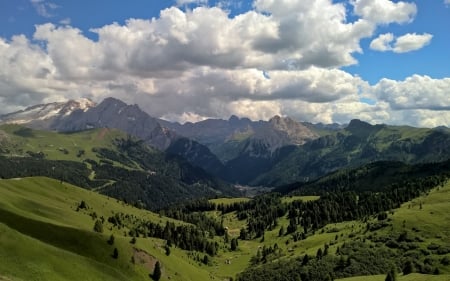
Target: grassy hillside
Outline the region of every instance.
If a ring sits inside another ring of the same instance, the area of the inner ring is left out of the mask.
[[[446,275],[442,275],[438,276],[428,275],[414,273],[409,275],[403,276],[398,276],[398,281],[448,281],[450,276]],[[385,275],[377,275],[375,276],[369,276],[353,277],[349,278],[339,279],[336,281],[384,281],[386,277]]]
[[[279,230],[282,226],[285,230],[290,222],[287,218],[281,219],[274,230],[265,232],[264,239],[248,241],[255,244],[250,248],[272,247],[276,244],[278,250],[268,256],[268,262],[258,264],[246,270],[245,278],[240,280],[260,280],[258,276],[266,276],[266,280],[271,280],[271,271],[276,276],[282,274],[286,276],[299,272],[301,268],[294,266],[301,263],[305,253],[314,261],[319,249],[323,252],[326,247],[328,254],[323,260],[318,260],[318,265],[325,268],[328,263],[339,263],[340,258],[352,261],[338,271],[348,275],[367,267],[368,272],[390,264],[395,264],[399,273],[399,280],[450,280],[450,234],[449,230],[450,212],[450,181],[443,186],[433,189],[432,191],[404,204],[400,208],[390,211],[386,218],[381,220],[376,217],[369,218],[365,221],[352,221],[327,225],[305,239],[296,241],[290,236],[279,236]],[[412,264],[413,272],[425,271],[429,274],[410,274],[402,276],[403,267],[408,261]],[[372,277],[358,277],[349,280],[384,280],[386,274]],[[241,249],[242,257],[247,251],[247,243]],[[430,275],[437,271],[441,274],[436,276]],[[248,253],[254,256],[256,251]],[[325,280],[312,278],[308,280]],[[281,280],[295,280],[287,278]]]
[[[105,218],[121,212],[131,218],[137,218],[165,225],[169,221],[181,226],[186,224],[144,210],[138,209],[117,200],[52,179],[36,177],[0,180],[0,279],[17,280],[148,280],[157,259],[163,266],[163,280],[224,280],[250,268],[271,268],[280,264],[293,264],[307,253],[313,260],[318,250],[328,245],[328,258],[339,257],[335,254],[339,246],[342,254],[352,248],[362,252],[372,247],[392,252],[401,251],[402,247],[412,247],[406,256],[398,257],[401,265],[406,257],[417,257],[414,268],[430,266],[430,270],[439,269],[440,275],[422,275],[415,273],[405,276],[399,275],[399,280],[450,280],[450,267],[443,261],[450,258],[450,225],[450,183],[402,205],[391,213],[382,221],[371,217],[367,222],[353,221],[329,224],[303,239],[297,241],[290,235],[280,235],[280,228],[287,229],[290,220],[285,216],[278,220],[278,226],[266,231],[263,237],[250,240],[240,240],[236,250],[230,250],[230,240],[239,237],[241,228],[246,226],[246,220],[238,220],[236,211],[222,215],[216,211],[207,212],[208,216],[224,221],[229,233],[228,243],[221,235],[213,237],[220,247],[217,255],[209,258],[209,266],[202,263],[203,253],[172,247],[170,255],[166,255],[165,240],[140,236],[132,245],[129,225],[122,228],[116,227]],[[252,264],[259,251],[277,248],[267,256],[267,262]],[[285,197],[280,200],[289,205],[296,200],[318,200],[318,197]],[[103,233],[93,232],[95,221],[102,217],[106,219],[103,225]],[[219,199],[212,202],[221,203],[250,202],[246,199]],[[384,280],[384,275],[357,278],[342,280]],[[362,253],[356,252],[345,255],[354,256],[355,262],[362,262]],[[118,249],[119,254],[117,259],[112,258],[114,248]],[[113,245],[107,243],[112,233],[115,238]],[[402,233],[407,233],[405,240],[398,240]],[[368,248],[356,245],[364,240]],[[87,208],[79,208],[83,201]]]
[[[165,225],[167,221],[184,224],[125,204],[114,199],[47,178],[21,178],[23,179],[0,180],[0,276],[14,280],[131,280],[148,280],[156,259],[162,263],[163,271],[163,280],[198,280],[208,280],[209,273],[195,263],[190,262],[185,251],[173,248],[171,256],[166,256],[163,248],[165,241],[153,238],[138,238],[135,244],[130,243],[131,238],[127,233],[128,229],[120,229],[105,221],[102,233],[93,232],[93,227],[95,222],[94,215],[98,218],[106,218],[114,214],[122,213]],[[112,246],[107,243],[112,233],[116,237]],[[118,259],[112,257],[114,248],[118,249]],[[85,202],[87,209],[79,209],[81,200]]]
[[[127,138],[126,134],[118,130],[104,129],[98,129],[66,134],[46,131],[34,130],[17,125],[2,125],[0,128],[0,153],[7,156],[21,156],[26,155],[28,151],[36,153],[41,152],[44,154],[46,159],[57,160],[79,161],[85,159],[91,159],[97,161],[101,159],[96,152],[93,151],[94,148],[102,147],[111,149],[115,149],[114,140],[118,138]]]
[[[1,125],[0,130],[0,177],[5,178],[35,176],[46,176],[65,181],[85,188],[92,189],[116,198],[154,210],[179,201],[207,196],[213,197],[218,194],[235,195],[240,193],[229,185],[213,177],[200,168],[192,166],[185,160],[179,157],[169,155],[151,148],[141,141],[132,138],[117,130],[109,129],[97,129],[67,134],[35,130],[15,125]]]
[[[450,142],[450,129],[438,129],[416,128],[404,126],[373,125],[357,120],[353,120],[348,127],[324,136],[298,147],[286,157],[274,165],[271,170],[251,181],[252,185],[279,186],[298,181],[308,181],[343,168],[353,168],[376,161],[399,161],[410,164],[444,161],[450,159],[450,147],[446,144]]]
[[[339,170],[311,181],[294,183],[276,188],[273,190],[285,194],[319,194],[323,192],[327,192],[339,190],[350,190],[359,192],[370,191],[379,191],[403,185],[408,181],[419,180],[426,177],[436,175],[443,173],[449,173],[450,169],[450,160],[443,162],[411,165],[400,162],[395,162],[381,161],[363,165],[357,168]]]

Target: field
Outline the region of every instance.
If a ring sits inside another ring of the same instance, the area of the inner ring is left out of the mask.
[[[38,152],[42,152],[48,160],[65,160],[80,161],[84,159],[92,159],[98,161],[97,154],[91,150],[95,147],[101,147],[114,149],[113,142],[114,139],[127,136],[118,130],[103,128],[105,129],[97,129],[67,134],[46,131],[34,130],[16,125],[1,125],[0,132],[3,132],[4,137],[0,138],[0,142],[3,153],[9,156],[23,156],[27,151]]]
[[[414,273],[404,276],[398,276],[397,280],[400,281],[446,281],[450,280],[450,276],[446,275],[435,276],[433,275],[427,275],[421,274]],[[378,275],[374,276],[368,276],[354,277],[335,280],[338,281],[384,281],[386,277],[385,275]]]
[[[286,260],[306,254],[312,256],[326,244],[330,245],[329,252],[334,253],[338,247],[347,242],[366,237],[366,223],[353,221],[328,225],[303,240],[294,241],[291,236],[279,235],[280,227],[287,227],[289,220],[285,217],[279,220],[278,227],[266,232],[264,237],[249,241],[240,240],[237,251],[231,251],[228,243],[224,243],[223,237],[214,237],[220,246],[219,253],[211,259],[210,265],[204,265],[192,256],[205,254],[186,251],[173,247],[169,256],[164,253],[165,240],[139,237],[136,244],[131,244],[127,229],[117,229],[105,221],[103,233],[93,232],[95,218],[107,218],[116,213],[123,213],[164,225],[168,220],[177,224],[184,224],[147,211],[135,208],[117,200],[52,179],[38,177],[4,180],[0,180],[0,267],[0,280],[148,280],[156,260],[160,261],[163,271],[162,280],[225,280],[241,272],[251,265],[251,259],[262,247],[272,247],[276,244],[280,250],[279,255],[273,258],[269,263]],[[450,245],[450,183],[406,204],[390,213],[388,219],[392,225],[372,232],[372,236],[389,236],[405,230],[421,238],[420,249],[425,249],[432,243],[445,246]],[[450,280],[450,267],[440,266],[440,275],[422,275],[415,273],[405,276],[399,275],[399,281],[432,280]],[[245,221],[238,221],[234,212],[224,215],[224,223],[229,229],[230,238],[238,238],[240,229],[245,226]],[[367,280],[371,281],[384,280],[385,275],[340,279],[350,281]],[[228,203],[245,201],[249,199],[214,199],[218,203]],[[282,199],[286,202],[293,200],[316,200],[317,198],[293,198]],[[112,233],[115,237],[114,245],[110,245],[106,242]],[[209,212],[210,216],[221,219],[220,212]],[[116,260],[112,256],[114,247],[118,249],[119,256]],[[87,209],[78,209],[82,201],[87,205]]]
[[[163,241],[158,239],[137,239],[136,245],[129,244],[131,238],[124,235],[125,229],[119,230],[106,227],[103,233],[93,232],[94,221],[91,215],[95,212],[97,217],[107,217],[114,213],[122,212],[163,224],[168,220],[175,221],[150,212],[138,209],[107,197],[47,178],[25,178],[23,179],[0,180],[0,244],[3,248],[0,252],[0,276],[14,280],[127,280],[149,280],[148,274],[152,272],[155,259],[160,260],[163,266],[163,280],[170,276],[172,280],[208,280],[209,273],[187,259],[183,251],[174,249],[169,257],[164,254]],[[112,233],[116,237],[113,247],[106,242]],[[76,211],[81,201],[85,202],[89,209]],[[118,259],[112,258],[114,247],[118,248],[119,255]],[[131,262],[133,256],[136,264]]]

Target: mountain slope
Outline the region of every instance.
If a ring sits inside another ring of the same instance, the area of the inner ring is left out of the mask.
[[[287,145],[300,145],[319,136],[314,130],[312,126],[309,128],[301,123],[295,121],[288,117],[284,117],[276,116],[268,121],[252,121],[247,118],[239,118],[235,116],[231,116],[229,120],[213,119],[209,119],[195,123],[186,123],[182,125],[178,123],[173,123],[162,120],[158,121],[178,134],[197,141],[207,146],[224,162],[228,161],[247,153],[258,158],[263,157],[270,157],[278,149]],[[261,150],[261,145],[265,147],[264,151]],[[252,146],[256,146],[254,150]]]
[[[353,120],[347,127],[332,134],[323,136],[298,147],[287,157],[275,165],[273,169],[264,175],[260,176],[251,183],[256,184],[281,185],[299,181],[307,181],[342,168],[353,167],[376,161],[399,161],[407,163],[419,163],[445,161],[450,158],[450,129],[435,129],[417,128],[402,126],[373,125],[357,120]]]
[[[223,169],[222,165],[215,155],[207,148],[201,144],[190,141],[191,145],[185,147],[178,145],[183,139],[173,131],[160,125],[160,121],[143,111],[136,105],[128,105],[118,99],[112,98],[107,98],[97,105],[88,100],[72,101],[65,103],[54,103],[34,106],[19,112],[8,114],[0,117],[0,124],[21,124],[28,127],[38,129],[53,130],[63,132],[73,132],[96,128],[113,128],[118,129],[143,140],[149,145],[162,151],[167,150],[172,144],[176,145],[170,151],[176,155],[186,158],[192,164],[214,174]],[[206,165],[204,159],[211,159]]]
[[[23,110],[0,116],[0,124],[25,124],[31,128],[40,129],[51,129],[54,123],[58,123],[60,119],[71,114],[75,111],[80,111],[84,112],[95,106],[95,103],[87,99],[80,99],[78,100],[70,100],[66,102],[59,102],[37,105],[29,107]]]
[[[438,175],[447,174],[450,179],[450,160],[442,162],[410,165],[400,162],[380,161],[367,164],[351,169],[342,169],[321,177],[313,181],[307,182],[300,182],[278,187],[274,191],[284,194],[288,193],[293,194],[319,194],[329,192],[344,191],[367,192],[376,192],[395,187],[404,185],[406,181],[417,180],[423,178]]]
[[[71,185],[47,178],[21,178],[23,179],[0,180],[0,279],[15,280],[148,280],[157,259],[163,267],[163,280],[208,280],[208,272],[182,258],[183,252],[178,249],[173,249],[171,257],[164,254],[164,240],[153,238],[137,238],[135,244],[129,243],[132,238],[127,233],[132,229],[127,225],[119,228],[107,219],[121,214],[125,223],[127,216],[131,222],[134,218],[158,224],[162,229],[167,222],[182,226],[186,224],[135,208],[104,196]],[[104,217],[103,232],[93,232],[96,220]],[[117,257],[113,256],[115,248],[119,250]],[[108,242],[112,234],[115,238],[112,243]],[[80,208],[82,201],[86,207]]]
[[[229,120],[211,119],[206,120],[195,123],[178,124],[160,120],[161,124],[170,128],[179,134],[195,140],[209,147],[224,163],[223,168],[216,163],[211,164],[216,167],[213,172],[229,182],[237,182],[243,184],[247,184],[261,174],[270,171],[271,168],[285,157],[297,146],[319,137],[312,127],[308,127],[287,117],[276,116],[268,121],[252,121],[246,118],[241,119],[233,115]],[[202,163],[213,162],[208,159]]]
[[[115,128],[137,137],[145,141],[156,148],[163,150],[169,146],[173,136],[167,131],[160,126],[156,119],[144,112],[136,105],[128,105],[117,99],[111,98],[107,98],[95,107],[91,108],[86,111],[76,111],[62,119],[52,125],[52,129],[63,132],[67,132],[80,131],[95,128]]]
[[[2,125],[0,129],[0,166],[0,176],[5,178],[43,175],[70,182],[89,189],[94,189],[102,193],[134,203],[150,209],[156,209],[183,200],[219,194],[237,194],[237,191],[199,168],[193,166],[184,159],[161,152],[151,148],[141,141],[132,138],[117,130],[105,129],[98,129],[67,134],[34,130],[15,125]]]

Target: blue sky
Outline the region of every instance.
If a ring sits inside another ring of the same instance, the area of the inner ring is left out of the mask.
[[[193,121],[211,117],[226,118],[233,114],[263,120],[275,114],[288,115],[301,120],[316,122],[346,122],[355,117],[374,123],[408,124],[418,126],[450,125],[450,51],[450,5],[448,0],[412,1],[366,0],[337,1],[325,0],[277,0],[234,1],[182,0],[90,1],[6,0],[0,4],[0,37],[3,43],[0,61],[5,67],[0,76],[0,101],[4,104],[3,113],[38,103],[73,98],[88,97],[98,101],[107,96],[115,96],[131,103],[137,103],[152,115],[178,121]]]

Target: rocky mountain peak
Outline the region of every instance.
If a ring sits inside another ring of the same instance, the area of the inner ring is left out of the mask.
[[[289,117],[281,117],[277,115],[273,117],[269,120],[269,123],[272,128],[285,134],[287,138],[285,142],[300,145],[305,143],[308,140],[314,139],[320,137],[316,133],[301,123],[294,120]]]
[[[49,128],[54,121],[70,114],[78,110],[85,111],[97,105],[92,101],[83,97],[82,99],[71,100],[64,102],[57,102],[35,105],[19,111],[0,116],[0,123],[23,124],[38,129],[44,129]]]
[[[62,115],[68,115],[72,113],[73,111],[77,110],[81,110],[85,112],[91,108],[96,106],[96,103],[91,100],[87,98],[82,98],[80,99],[74,100],[70,100],[63,105],[59,113]]]

